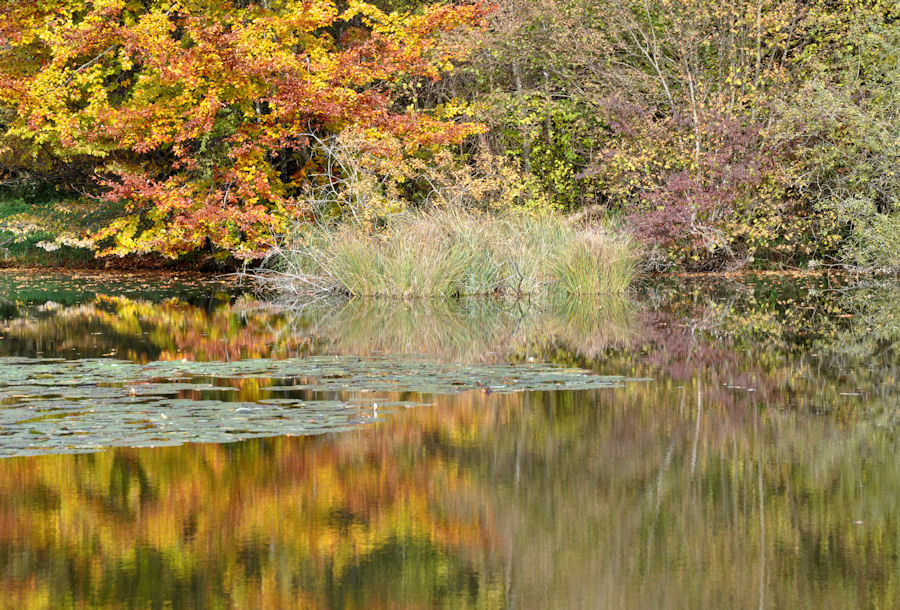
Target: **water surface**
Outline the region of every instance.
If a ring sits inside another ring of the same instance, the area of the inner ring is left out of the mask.
[[[55,416],[28,423],[47,439],[29,444],[27,455],[3,432],[22,431],[22,420],[0,419],[0,451],[20,456],[0,459],[0,596],[13,606],[288,607],[892,607],[900,606],[900,472],[896,432],[900,285],[887,281],[856,285],[829,277],[655,280],[628,299],[562,303],[321,303],[282,309],[263,305],[231,285],[169,276],[6,276],[0,282],[0,393],[7,389],[0,412],[17,413],[30,401]],[[66,422],[86,401],[124,418],[143,416],[155,436],[104,448],[66,440],[91,422]],[[222,444],[221,438],[177,436],[189,429],[210,431],[216,417],[242,435],[266,429],[265,437]],[[541,386],[527,371],[564,376]],[[64,447],[76,453],[40,456]],[[66,383],[40,382],[67,374]]]

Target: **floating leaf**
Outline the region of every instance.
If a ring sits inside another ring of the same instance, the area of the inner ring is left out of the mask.
[[[61,360],[57,359],[0,358],[0,457],[76,451],[91,451],[110,446],[146,446],[190,442],[227,442],[264,436],[314,434],[342,430],[361,423],[370,423],[374,418],[359,419],[358,409],[405,407],[423,404],[417,401],[387,401],[376,393],[452,394],[488,388],[494,393],[569,389],[590,390],[620,386],[625,378],[597,376],[586,371],[543,364],[490,366],[435,363],[426,359],[319,356],[286,360],[256,359],[228,362],[160,361],[142,364],[112,359]],[[258,380],[261,394],[254,402],[243,400],[234,385],[248,379]]]

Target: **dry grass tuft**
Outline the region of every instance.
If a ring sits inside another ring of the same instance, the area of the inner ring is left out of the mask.
[[[437,208],[427,213],[407,212],[394,216],[386,227],[375,231],[355,223],[305,226],[285,238],[259,276],[262,282],[283,292],[304,295],[343,294],[351,296],[428,297],[456,297],[493,294],[518,296],[541,294],[586,295],[622,293],[632,281],[637,269],[636,247],[627,237],[615,235],[601,226],[573,227],[557,216],[523,214],[519,216],[471,212],[456,208]]]

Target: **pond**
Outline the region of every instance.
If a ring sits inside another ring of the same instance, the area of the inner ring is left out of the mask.
[[[827,275],[648,279],[626,299],[504,303],[497,301],[268,303],[230,283],[191,276],[6,273],[0,279],[0,598],[13,607],[127,606],[172,607],[814,607],[900,607],[900,462],[898,458],[900,283],[854,280]]]

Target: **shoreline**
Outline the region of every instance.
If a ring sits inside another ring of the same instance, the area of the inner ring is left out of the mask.
[[[236,281],[241,273],[239,269],[217,271],[186,267],[182,268],[174,267],[137,266],[121,267],[116,266],[75,268],[63,266],[25,265],[17,264],[7,265],[0,261],[0,272],[51,273],[60,273],[84,275],[149,275],[170,276],[187,275],[228,279],[233,276],[232,281]],[[721,278],[726,279],[748,277],[791,277],[842,276],[854,275],[880,277],[894,275],[869,272],[856,272],[844,269],[818,269],[814,270],[794,269],[749,269],[737,271],[719,271],[701,272],[679,271],[656,271],[639,273],[635,282],[648,278]]]

